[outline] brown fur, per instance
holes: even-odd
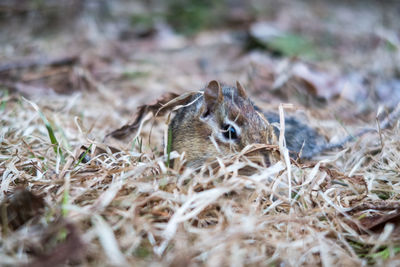
[[[220,86],[218,82],[212,80],[203,92],[193,97],[192,101],[198,98],[198,100],[189,106],[182,108],[178,110],[170,125],[172,132],[172,149],[180,153],[185,152],[188,166],[197,167],[206,161],[211,161],[216,159],[216,157],[222,157],[234,153],[239,152],[245,147],[250,144],[276,144],[276,138],[273,128],[261,114],[256,111],[254,105],[248,98],[246,93],[241,85],[239,91],[236,87]],[[233,122],[241,133],[235,141],[224,139],[222,126],[230,122],[229,121]],[[261,156],[265,162],[271,162],[270,152],[258,152],[250,156]]]

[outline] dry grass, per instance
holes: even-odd
[[[377,134],[365,135],[344,150],[321,156],[321,160],[302,164],[280,161],[268,168],[257,167],[257,171],[249,176],[239,174],[238,170],[251,163],[245,157],[220,159],[218,169],[205,166],[197,173],[184,167],[172,169],[166,168],[166,158],[160,145],[153,144],[149,147],[146,139],[128,142],[123,150],[113,154],[109,149],[95,156],[92,151],[90,163],[80,163],[81,145],[107,148],[102,141],[113,119],[119,116],[111,111],[102,112],[101,108],[107,105],[88,93],[81,93],[68,97],[44,97],[36,102],[53,127],[62,152],[57,154],[39,114],[28,101],[18,97],[3,96],[4,107],[1,117],[1,199],[6,199],[22,185],[45,200],[45,210],[15,231],[3,224],[0,249],[1,261],[3,265],[19,265],[34,261],[49,264],[50,254],[58,260],[59,254],[68,254],[69,263],[78,262],[83,265],[197,265],[221,266],[226,265],[269,265],[284,264],[288,266],[311,265],[348,265],[380,264],[385,261],[393,266],[399,264],[398,256],[400,236],[398,222],[385,224],[390,214],[398,213],[399,193],[399,123],[389,130],[382,130],[380,139]],[[154,139],[162,140],[164,124],[157,124],[153,130]],[[143,136],[147,135],[152,124],[148,123],[143,128]],[[384,222],[372,228],[378,220]]]

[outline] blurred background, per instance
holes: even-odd
[[[400,5],[398,1],[316,1],[310,0],[296,1],[282,0],[278,1],[198,0],[135,1],[51,0],[12,1],[2,0],[0,4],[0,80],[2,89],[27,95],[60,94],[70,94],[77,91],[101,91],[114,101],[114,107],[123,113],[128,112],[139,103],[152,100],[165,91],[181,92],[200,89],[212,78],[231,84],[238,80],[245,84],[252,95],[265,102],[291,102],[311,108],[322,108],[339,99],[348,101],[352,115],[362,116],[377,108],[376,103],[382,103],[385,108],[392,109],[400,100]]]

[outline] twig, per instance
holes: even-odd
[[[10,70],[21,69],[31,68],[43,66],[54,66],[52,67],[67,65],[72,65],[76,63],[78,61],[79,57],[75,55],[71,56],[68,56],[59,58],[51,59],[30,59],[24,60],[17,62],[13,62],[7,63],[0,65],[0,73],[10,71]]]

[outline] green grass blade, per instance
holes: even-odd
[[[61,148],[54,133],[54,131],[50,123],[45,116],[41,111],[39,107],[34,103],[30,101],[25,98],[23,98],[23,100],[30,104],[37,112],[41,118],[44,123],[46,128],[48,132],[49,137],[55,153],[61,157],[61,161],[64,162],[64,157],[62,153]]]
[[[70,173],[67,173],[65,177],[65,186],[63,194],[61,209],[62,209],[62,216],[65,217],[68,215],[68,209],[65,207],[68,205],[70,197],[69,195],[70,191]]]
[[[78,161],[74,166],[75,169],[82,161],[91,150],[91,148],[93,144],[90,144],[90,145],[85,151],[82,156],[79,157]]]
[[[7,102],[6,98],[7,99],[9,94],[8,90],[5,90],[4,93],[3,98],[6,100],[1,101],[0,107],[0,111],[4,111],[6,107]]]

